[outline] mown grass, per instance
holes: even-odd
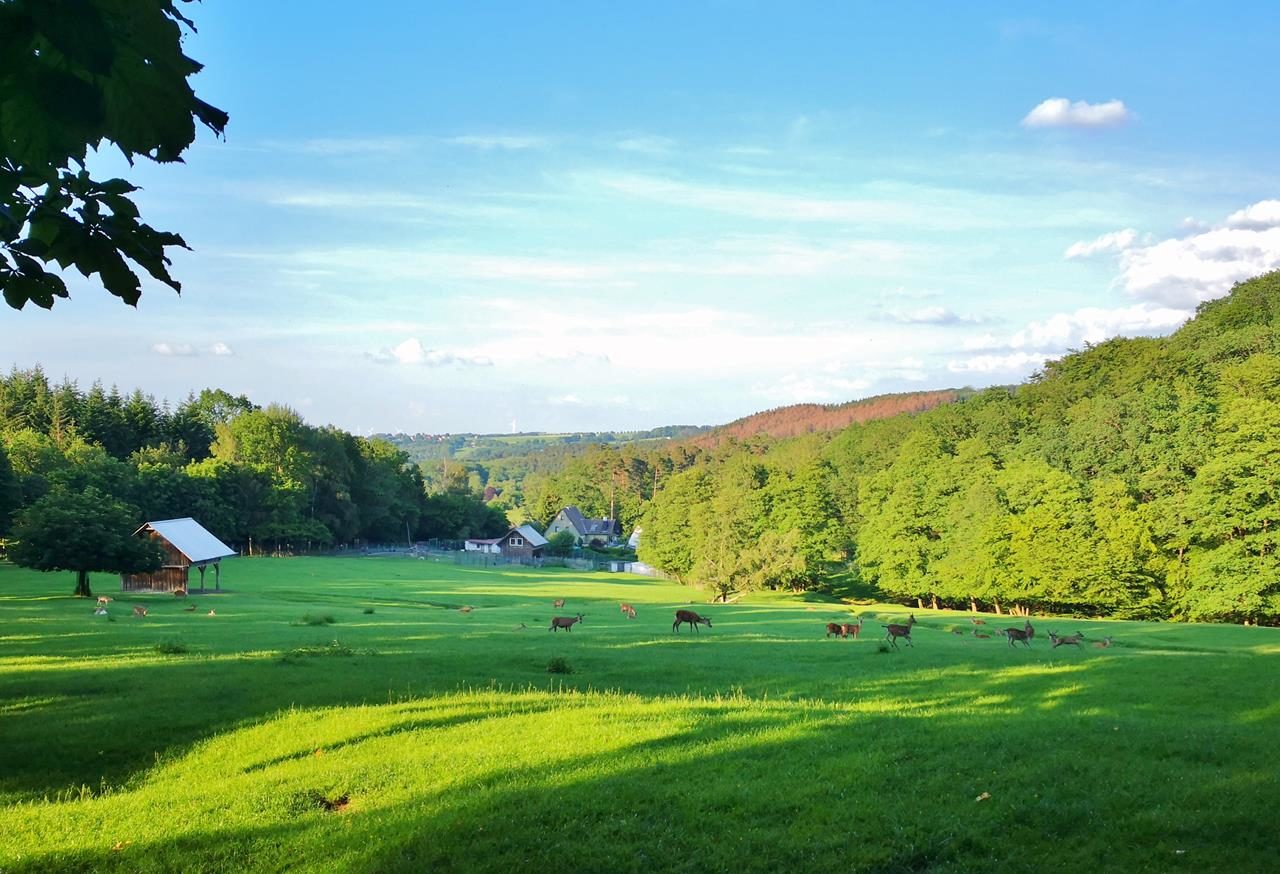
[[[1029,870],[1067,864],[1081,870],[1274,870],[1273,811],[1280,797],[1273,752],[1280,735],[1279,635],[1272,629],[1032,619],[1041,632],[1030,650],[968,635],[965,617],[917,611],[915,647],[880,653],[879,624],[906,612],[767,593],[727,606],[705,605],[699,592],[639,578],[554,571],[476,569],[402,559],[240,559],[225,568],[226,593],[172,600],[156,595],[112,603],[113,624],[91,614],[91,604],[66,597],[71,579],[0,568],[0,870],[90,870],[319,871],[555,870],[820,871]],[[1047,631],[1115,637],[1111,649],[1048,648]],[[672,612],[692,600],[715,628],[672,634]],[[826,639],[824,625],[853,613],[866,616],[861,640]],[[550,617],[581,612],[587,617],[569,633],[548,634]],[[335,624],[298,624],[304,615],[334,617]],[[188,651],[178,656],[156,648],[176,640]],[[636,621],[620,614],[620,600],[637,606]],[[149,607],[146,619],[129,616],[132,602]],[[572,666],[572,673],[547,673],[552,662]]]

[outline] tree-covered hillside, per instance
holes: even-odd
[[[674,574],[727,591],[761,585],[818,585],[845,566],[861,581],[899,599],[971,607],[1067,610],[1112,615],[1275,622],[1280,609],[1280,273],[1239,284],[1228,297],[1201,305],[1195,319],[1166,339],[1114,339],[1051,362],[1028,383],[1013,390],[993,389],[928,412],[852,426],[836,435],[745,446],[709,457],[668,479],[645,508],[641,557]]]

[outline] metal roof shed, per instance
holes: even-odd
[[[215,570],[215,590],[220,590],[220,560],[238,554],[192,518],[185,518],[147,522],[135,532],[135,536],[145,536],[154,539],[164,552],[165,558],[160,569],[151,574],[131,574],[122,576],[122,588],[126,591],[186,591],[191,567],[198,568],[200,575],[200,589],[204,589],[205,569],[212,564]]]

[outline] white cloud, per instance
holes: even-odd
[[[549,144],[545,137],[526,135],[464,135],[447,138],[446,142],[478,149],[483,151],[496,150],[521,150],[542,148]]]
[[[234,353],[232,349],[225,343],[221,342],[216,342],[211,346],[209,351],[215,356],[222,357],[232,356]]]
[[[1056,357],[1050,353],[1040,352],[1034,353],[1017,352],[1004,355],[981,355],[959,360],[951,360],[946,367],[951,373],[965,373],[1023,375],[1043,365],[1044,361]]]
[[[1077,310],[1073,313],[1058,313],[1042,321],[1031,322],[1026,328],[1012,334],[1006,346],[1013,349],[1040,349],[1065,350],[1079,347],[1087,343],[1096,344],[1117,336],[1147,336],[1167,333],[1181,325],[1192,315],[1191,310],[1152,306],[1143,302],[1129,307],[1111,309],[1090,307]]]
[[[982,320],[977,317],[961,315],[945,307],[939,306],[927,306],[909,310],[891,310],[887,314],[891,320],[905,324],[923,324],[946,325],[968,323],[978,323]]]
[[[1122,101],[1114,99],[1103,103],[1091,104],[1085,101],[1071,101],[1066,98],[1050,98],[1040,103],[1027,114],[1022,121],[1023,126],[1036,128],[1041,127],[1102,128],[1119,126],[1132,118],[1132,114]]]
[[[1069,259],[1088,258],[1100,253],[1124,251],[1132,246],[1136,240],[1137,234],[1134,229],[1130,228],[1102,235],[1089,242],[1082,241],[1076,242],[1065,251],[1064,258]]]
[[[1280,268],[1280,226],[1257,230],[1238,228],[1217,228],[1184,238],[1167,240],[1148,246],[1131,249],[1121,253],[1119,280],[1128,293],[1138,298],[1178,308],[1193,308],[1198,303],[1224,296],[1236,283]]]
[[[165,356],[193,357],[199,354],[197,350],[190,344],[161,342],[154,344],[151,348],[154,353]]]
[[[1233,213],[1227,218],[1226,225],[1231,228],[1251,230],[1264,230],[1280,226],[1280,200],[1271,199],[1258,202]]]
[[[426,348],[418,338],[409,338],[392,347],[385,347],[374,352],[365,354],[368,358],[378,363],[438,367],[451,365],[472,366],[490,366],[492,361],[484,357],[474,357]]]

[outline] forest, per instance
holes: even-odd
[[[504,514],[470,492],[464,476],[426,490],[421,474],[404,453],[385,441],[355,436],[334,427],[311,427],[295,411],[280,405],[259,406],[219,389],[206,389],[173,407],[137,390],[127,395],[95,383],[86,393],[68,379],[54,385],[40,367],[0,376],[0,539],[21,515],[68,503],[68,496],[92,492],[122,504],[136,521],[194,516],[227,543],[244,550],[296,552],[362,542],[403,543],[408,539],[495,536],[508,528]]]

